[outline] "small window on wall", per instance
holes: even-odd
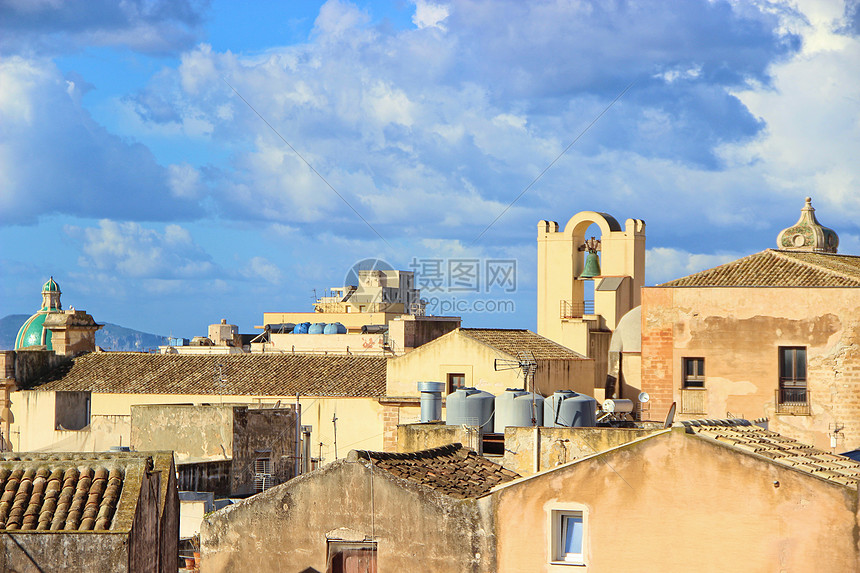
[[[459,388],[463,388],[466,387],[466,378],[464,373],[449,373],[447,376],[447,391],[449,394],[452,393]]]
[[[55,429],[62,431],[78,431],[88,429],[90,424],[91,416],[91,396],[90,392],[84,391],[57,391],[55,394]]]
[[[274,485],[271,467],[271,458],[266,455],[263,457],[257,457],[254,462],[254,471],[255,477],[254,486],[257,493],[264,491]]]
[[[806,347],[779,347],[780,359],[780,387],[806,387],[807,376],[806,371]]]
[[[584,543],[586,522],[585,521],[585,512],[580,510],[555,510],[551,512],[552,525],[551,556],[551,562],[558,564],[585,565]]]
[[[705,380],[704,358],[683,358],[683,388],[704,388]]]

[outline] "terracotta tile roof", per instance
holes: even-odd
[[[298,393],[313,396],[381,396],[385,393],[386,362],[384,357],[265,354],[213,355],[168,355],[122,352],[94,352],[79,357],[55,369],[33,383],[37,390],[54,391],[89,391],[107,393],[217,394],[236,395],[288,396]]]
[[[578,353],[544,337],[525,329],[493,329],[459,328],[458,332],[483,343],[503,353],[516,357],[522,351],[531,351],[536,360],[561,359],[584,359],[585,357]]]
[[[763,457],[774,463],[785,465],[835,483],[856,489],[860,475],[860,463],[843,456],[827,452],[752,424],[745,420],[698,420],[681,423],[687,428],[687,432],[723,443],[737,449]]]
[[[14,454],[8,455],[0,463],[0,488],[3,492],[0,498],[0,530],[75,531],[110,531],[123,489],[126,470],[123,463],[113,459],[85,459],[75,460],[63,459],[59,456],[34,460],[16,459]]]
[[[486,459],[458,443],[437,448],[411,453],[370,452],[354,450],[352,455],[358,458],[371,460],[375,467],[383,469],[396,476],[431,488],[452,497],[460,499],[481,497],[489,492],[495,486],[520,477],[517,473],[507,470],[500,465]]]
[[[760,286],[765,287],[860,287],[860,257],[856,256],[823,253],[788,251],[769,249],[720,266],[658,285],[662,287],[704,287],[708,286],[727,287]]]

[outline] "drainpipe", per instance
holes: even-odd
[[[301,471],[301,456],[300,452],[301,442],[301,415],[300,394],[297,392],[296,397],[295,412],[296,410],[295,423],[294,466],[293,477],[298,476]]]
[[[533,468],[535,474],[540,471],[540,426],[535,426],[533,430],[534,442],[533,449],[534,453]]]
[[[301,426],[303,436],[302,443],[302,447],[303,451],[302,456],[302,473],[306,473],[310,471],[311,455],[311,441],[310,441],[312,426],[309,425]]]

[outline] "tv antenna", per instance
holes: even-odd
[[[501,371],[519,369],[523,377],[523,389],[529,391],[529,383],[531,383],[532,413],[532,425],[537,427],[536,392],[534,377],[537,367],[537,363],[533,353],[530,351],[520,351],[517,355],[517,359],[494,359],[494,371]]]
[[[537,367],[536,359],[531,351],[522,351],[517,353],[517,359],[500,359],[498,358],[494,360],[494,371],[501,371],[519,369],[524,377],[523,388],[528,391],[529,382],[531,382],[531,391],[535,392],[534,383],[534,377]]]

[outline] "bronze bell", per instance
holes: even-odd
[[[601,272],[599,258],[596,252],[588,252],[586,257],[583,271],[580,276],[581,279],[600,276]]]

